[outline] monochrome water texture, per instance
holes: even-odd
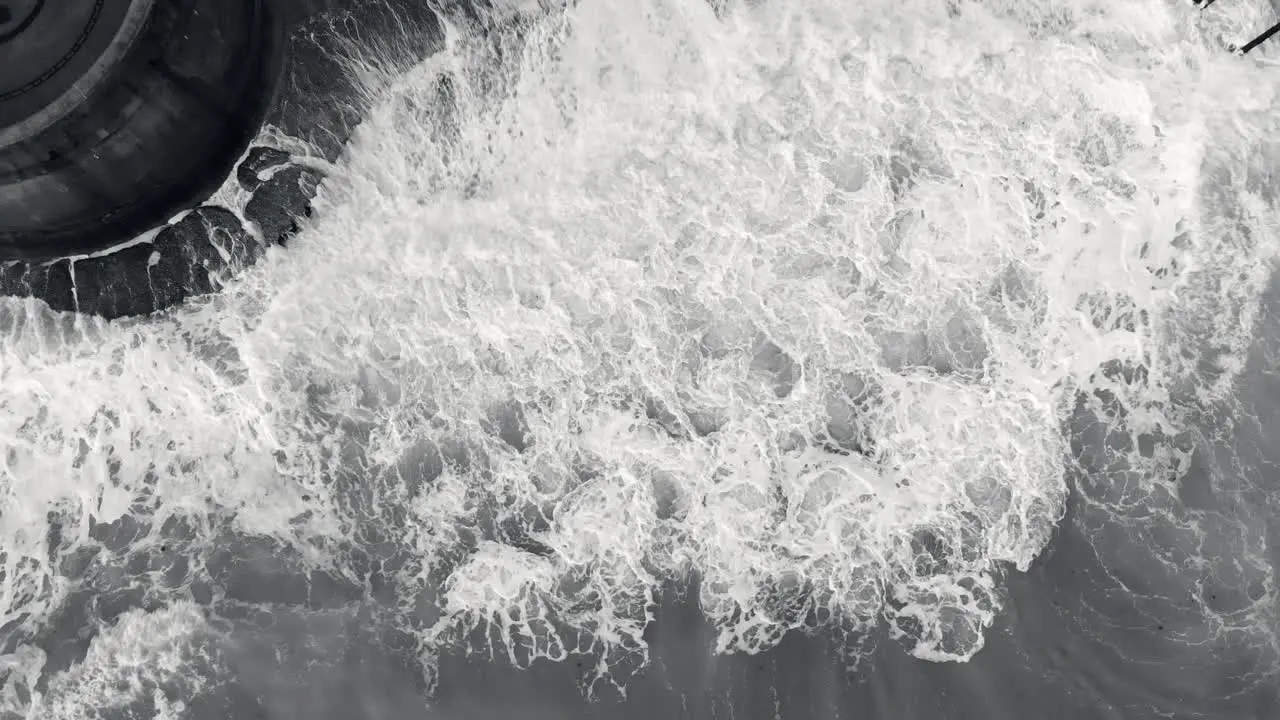
[[[1279,384],[1274,380],[1280,294],[1272,281],[1279,231],[1274,63],[1268,47],[1240,60],[1222,46],[1270,22],[1270,6],[1239,0],[1206,14],[1175,0],[867,0],[583,0],[441,7],[438,30],[403,24],[403,37],[350,43],[345,60],[372,108],[326,176],[301,231],[215,293],[161,315],[112,322],[52,312],[33,300],[0,299],[0,612],[4,718],[805,717],[1276,717]],[[431,31],[439,48],[425,59],[397,53]]]

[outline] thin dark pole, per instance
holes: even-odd
[[[1267,40],[1280,31],[1280,23],[1277,23],[1243,47],[1239,50],[1240,54],[1245,54]]]

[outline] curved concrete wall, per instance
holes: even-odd
[[[99,53],[97,63],[82,71],[79,84],[25,118],[0,129],[0,259],[46,260],[97,251],[136,236],[210,196],[228,175],[270,110],[283,61],[283,29],[268,0],[133,0],[123,9],[107,7],[116,22],[110,42],[67,56],[85,66],[84,53]],[[35,26],[8,42],[11,54],[49,41]],[[0,115],[30,101],[24,94],[0,103]],[[105,0],[79,0],[61,9],[75,10],[86,4],[103,5]],[[92,32],[101,34],[104,18]],[[56,64],[57,57],[36,58]]]

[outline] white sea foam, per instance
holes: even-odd
[[[1276,122],[1266,63],[1232,59],[1215,44],[1250,19],[1231,9],[1206,30],[1182,2],[1050,2],[581,0],[570,7],[512,6],[475,26],[448,15],[443,50],[402,75],[364,69],[376,104],[317,198],[314,217],[286,252],[274,252],[222,295],[158,318],[112,324],[57,316],[18,300],[0,304],[0,437],[7,451],[2,478],[0,620],[35,634],[75,584],[58,568],[66,556],[96,543],[89,526],[133,513],[147,520],[133,550],[158,547],[166,521],[186,518],[185,552],[199,558],[225,530],[273,538],[307,565],[354,577],[343,543],[367,541],[372,527],[403,561],[392,580],[401,617],[429,657],[438,645],[490,622],[516,662],[591,650],[603,675],[643,657],[651,599],[664,579],[696,573],[720,651],[766,649],[788,631],[823,624],[860,639],[886,627],[920,658],[970,659],[1000,607],[1001,572],[1026,570],[1063,514],[1067,456],[1062,427],[1076,395],[1107,360],[1145,366],[1148,382],[1120,388],[1136,429],[1178,429],[1170,397],[1223,397],[1239,368],[1276,240],[1273,190],[1257,182],[1277,161],[1256,151]],[[171,594],[191,593],[204,561]],[[1219,367],[1207,377],[1197,362],[1212,351]]]

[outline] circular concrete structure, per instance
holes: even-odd
[[[131,239],[208,198],[230,173],[269,111],[283,66],[284,28],[269,0],[0,0],[0,111],[0,259],[36,261],[92,253]]]

